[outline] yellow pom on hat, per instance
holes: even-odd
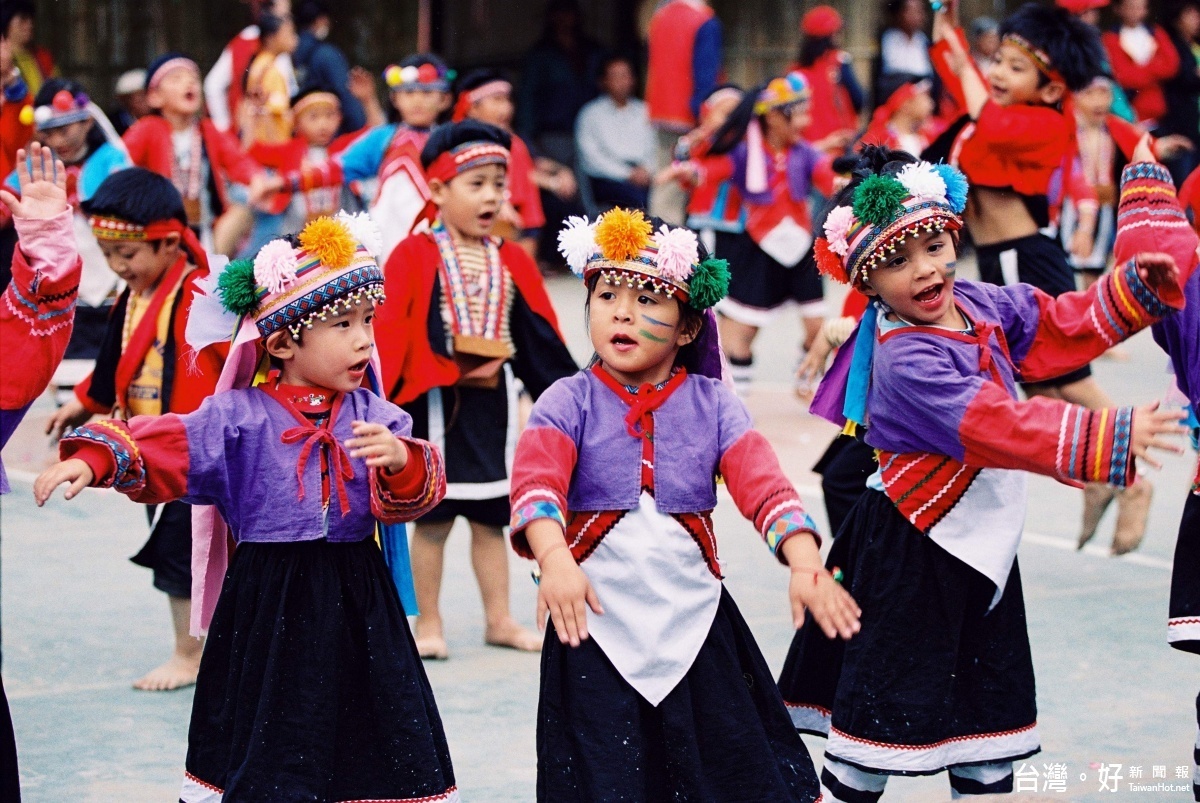
[[[613,261],[623,261],[631,259],[650,243],[652,226],[640,210],[628,210],[617,207],[602,215],[595,227],[595,240],[604,258]]]
[[[298,238],[301,246],[304,250],[316,256],[326,266],[337,269],[347,266],[354,257],[357,245],[347,226],[342,222],[326,216],[322,216],[310,221],[300,233]]]
[[[19,121],[22,125],[27,126],[33,125],[35,119],[33,106],[29,105],[25,105],[19,112]]]

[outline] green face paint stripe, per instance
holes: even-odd
[[[659,337],[651,333],[644,329],[639,330],[640,335],[649,339],[657,343],[664,344],[668,342],[668,339]]]

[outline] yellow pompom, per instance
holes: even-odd
[[[31,126],[34,122],[34,110],[32,106],[26,105],[19,111],[19,122],[25,126]]]
[[[298,236],[302,248],[320,259],[321,263],[331,268],[338,269],[346,267],[353,258],[356,248],[356,242],[344,224],[329,217],[319,217],[308,223]]]
[[[603,214],[595,227],[595,240],[605,260],[624,261],[635,257],[650,241],[652,226],[640,210],[627,210],[617,207]]]
[[[402,83],[402,76],[400,67],[396,65],[389,65],[384,73],[385,81],[389,88],[394,88],[398,86]]]

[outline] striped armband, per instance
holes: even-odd
[[[60,447],[67,458],[78,448],[87,448],[87,444],[93,444],[105,449],[112,454],[116,468],[113,476],[104,478],[96,477],[93,483],[95,487],[112,487],[125,494],[137,493],[146,486],[146,467],[136,444],[118,423],[105,420],[74,429],[62,438]]]
[[[816,524],[808,514],[798,508],[787,511],[777,518],[764,530],[763,537],[768,547],[776,557],[781,559],[780,547],[788,538],[803,532],[811,532],[819,545],[820,541]]]
[[[1127,487],[1135,479],[1135,463],[1131,450],[1131,439],[1134,408],[1130,407],[1091,410],[1071,404],[1064,414],[1061,426],[1057,462],[1061,476],[1078,481],[1106,483],[1118,487]]]
[[[532,522],[539,519],[551,519],[560,525],[565,531],[566,526],[564,513],[558,502],[554,500],[549,492],[539,492],[535,491],[525,495],[513,508],[511,522],[511,527],[514,532],[522,530]]]

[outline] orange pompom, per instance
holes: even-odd
[[[850,281],[842,260],[830,248],[828,241],[823,237],[817,239],[814,244],[814,255],[817,268],[819,272],[844,285]]]
[[[336,269],[344,268],[350,263],[356,250],[356,242],[344,223],[325,216],[311,220],[299,234],[299,241],[303,249],[318,258],[325,266]]]
[[[651,225],[640,210],[628,210],[617,207],[602,215],[595,228],[595,240],[604,258],[613,261],[623,261],[631,259],[650,243],[652,229]]]

